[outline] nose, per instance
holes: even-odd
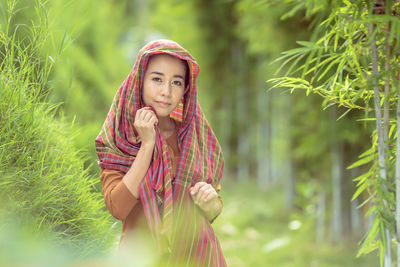
[[[170,96],[171,92],[171,83],[167,82],[163,84],[161,90],[161,94],[164,96]]]

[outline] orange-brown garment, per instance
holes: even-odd
[[[125,174],[124,172],[118,170],[104,169],[102,168],[100,172],[100,178],[105,202],[106,206],[113,217],[122,221],[122,232],[120,242],[120,246],[125,240],[127,235],[134,229],[148,229],[144,214],[144,211],[140,200],[133,195],[122,181]],[[178,141],[177,130],[170,137],[166,139],[168,149],[172,159],[172,174],[175,178],[180,152],[178,146]],[[216,192],[220,192],[220,185],[217,185]]]

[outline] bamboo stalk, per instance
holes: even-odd
[[[340,243],[342,240],[343,227],[342,224],[342,189],[342,170],[343,148],[343,142],[342,142],[336,138],[331,142],[331,156],[332,160],[331,167],[332,197],[332,207],[331,230],[331,240],[336,243]],[[333,136],[337,136],[337,130],[336,121],[337,117],[336,110],[331,108],[330,111],[330,117],[331,131],[333,134]]]
[[[391,26],[391,22],[389,22],[387,31],[386,36],[386,52],[385,71],[385,75],[384,96],[384,114],[383,116],[384,120],[383,125],[384,123],[384,139],[385,151],[388,151],[389,127],[389,123],[390,109],[389,105],[390,83],[390,74],[389,76],[390,69],[391,49],[390,34]]]
[[[397,94],[398,99],[397,104],[396,116],[397,122],[397,128],[396,149],[396,167],[395,171],[396,191],[396,224],[397,256],[397,266],[400,266],[400,72],[399,74],[398,81],[399,81],[398,85]]]
[[[382,127],[382,117],[380,105],[380,93],[379,86],[377,81],[378,73],[378,63],[377,48],[376,44],[375,37],[372,37],[371,42],[372,66],[372,81],[374,93],[374,101],[376,121],[376,128],[378,136],[378,156],[379,170],[379,174],[383,179],[387,179],[386,164],[386,155],[384,141],[384,135]],[[387,267],[393,266],[391,264],[391,240],[389,230],[385,227],[386,245],[386,250],[384,254],[384,266]],[[369,29],[370,37],[373,33],[376,25],[370,25]]]

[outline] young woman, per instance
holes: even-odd
[[[222,266],[226,265],[219,243],[210,224],[221,213],[222,205],[219,193],[224,161],[221,148],[216,138],[198,104],[196,86],[196,80],[199,70],[197,63],[187,51],[175,42],[167,40],[152,41],[141,49],[131,72],[118,90],[101,131],[96,140],[96,148],[101,169],[100,177],[106,206],[114,217],[122,221],[122,232],[120,247],[130,247],[126,244],[145,243],[140,237],[137,230],[146,228],[153,240],[158,252],[157,256],[170,266]]]

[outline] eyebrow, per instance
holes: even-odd
[[[149,74],[154,74],[162,76],[164,76],[164,74],[156,71],[154,71]],[[172,77],[180,78],[184,80],[184,77],[181,75],[175,75]]]

